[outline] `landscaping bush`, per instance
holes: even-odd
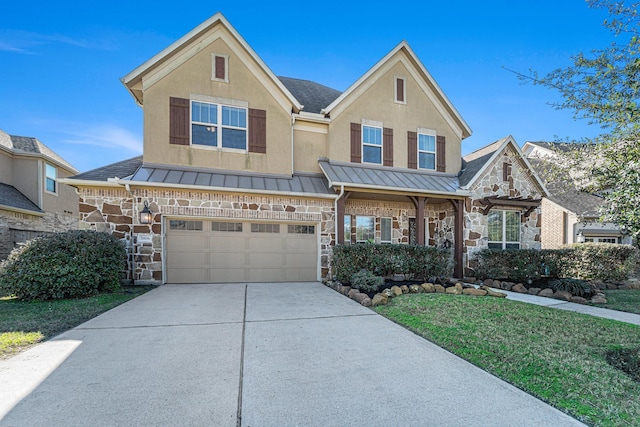
[[[386,244],[382,245],[370,244],[357,244],[355,245],[335,245],[333,252],[333,265],[336,279],[344,282],[349,283],[354,275],[364,269],[376,276],[391,277],[395,274],[403,274],[408,279],[416,279],[425,280],[446,277],[451,274],[452,259],[450,250],[423,246],[396,244]]]
[[[12,295],[22,300],[43,300],[84,297],[107,291],[112,291],[118,288],[122,270],[126,260],[126,252],[120,241],[108,233],[74,230],[34,239],[13,251],[0,267],[0,295],[7,296]]]
[[[587,280],[616,281],[625,280],[636,266],[638,250],[634,247],[629,245],[620,245],[600,243],[584,243],[557,250],[514,249],[506,250],[497,250],[487,249],[479,252],[475,259],[477,264],[475,271],[477,277],[517,281],[537,280],[544,276],[551,278],[571,278]]]
[[[585,280],[566,278],[561,279],[554,279],[549,282],[549,286],[555,291],[565,291],[570,293],[574,296],[579,296],[585,298],[590,298],[595,295],[596,291],[595,287]]]
[[[383,286],[385,282],[383,277],[377,276],[370,272],[366,270],[362,270],[359,272],[354,274],[351,279],[350,283],[352,288],[358,289],[360,291],[365,293],[376,292]]]

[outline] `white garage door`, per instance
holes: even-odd
[[[184,220],[168,219],[166,226],[166,263],[167,283],[213,283],[246,282],[309,281],[317,280],[318,245],[316,236],[317,230],[316,225],[300,224],[234,222],[207,220]]]

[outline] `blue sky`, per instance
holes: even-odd
[[[547,104],[558,100],[557,94],[542,87],[521,84],[515,75],[502,67],[525,73],[531,68],[543,73],[570,64],[570,55],[608,46],[613,36],[602,24],[607,12],[588,8],[584,0],[492,1],[411,1],[379,2],[375,1],[273,2],[228,2],[108,1],[57,1],[5,2],[0,9],[0,128],[9,134],[37,137],[82,172],[142,153],[142,113],[119,79],[220,10],[276,75],[312,80],[343,91],[401,41],[406,40],[472,129],[474,134],[462,142],[465,155],[510,133],[519,142],[596,136],[599,130],[583,121],[574,121],[571,111],[558,111]]]

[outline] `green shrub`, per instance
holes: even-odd
[[[0,295],[8,296],[12,295],[22,300],[43,300],[84,297],[107,291],[112,291],[118,288],[121,275],[126,259],[126,252],[122,244],[110,234],[87,231],[74,230],[34,239],[23,246],[14,250],[0,267]]]
[[[493,250],[487,249],[479,252],[475,259],[475,273],[476,277],[518,281],[536,280],[543,276],[554,278],[571,278],[587,280],[625,280],[635,267],[637,260],[637,249],[629,245],[619,245],[599,243],[584,243],[557,250],[514,249],[510,250]]]
[[[377,276],[390,277],[396,274],[402,274],[409,279],[423,279],[444,278],[451,274],[452,258],[449,250],[423,246],[396,244],[357,244],[355,245],[336,245],[333,250],[333,265],[336,279],[345,282],[350,282],[353,275],[365,269]]]
[[[575,296],[581,296],[579,297],[589,298],[593,296],[596,291],[594,287],[588,282],[584,280],[567,278],[562,278],[560,279],[554,279],[549,282],[549,286],[555,291],[565,291],[570,293]]]
[[[384,284],[384,278],[376,275],[366,270],[362,270],[353,275],[350,282],[351,287],[359,290],[366,293],[378,291]]]

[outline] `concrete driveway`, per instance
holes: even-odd
[[[428,342],[317,282],[276,284],[165,285],[116,308],[84,324],[11,359],[0,361],[0,426],[130,426],[134,425],[207,426],[540,426],[582,425],[572,418]]]

